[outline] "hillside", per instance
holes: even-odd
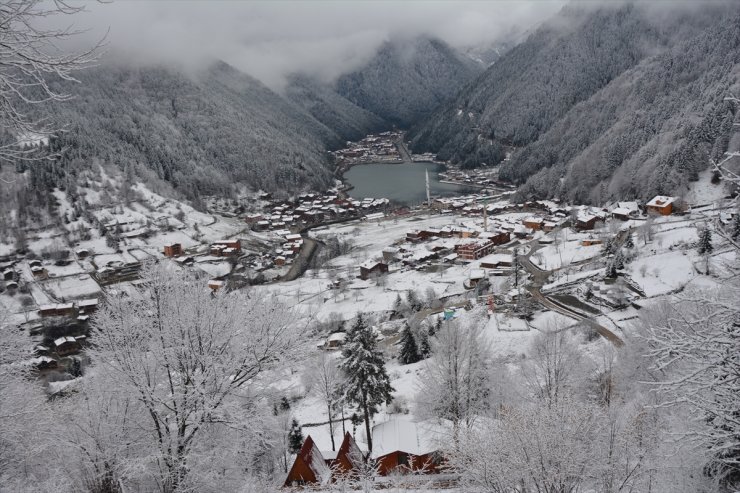
[[[458,53],[442,41],[423,37],[410,40],[395,40],[384,43],[373,58],[360,69],[340,77],[336,83],[337,92],[355,104],[398,126],[406,127],[429,115],[436,107],[454,97],[459,89],[474,78],[482,69],[481,65]]]
[[[725,152],[727,129],[734,117],[721,101],[736,80],[738,57],[738,7],[717,6],[699,10],[680,9],[659,15],[632,4],[615,8],[588,9],[569,7],[502,57],[478,79],[411,133],[412,147],[416,152],[429,151],[468,167],[501,162],[505,144],[520,148],[501,168],[501,177],[523,185],[523,196],[552,197],[598,202],[615,197],[644,197],[656,193],[680,193],[708,162],[707,155]],[[563,177],[562,187],[551,186]],[[630,175],[630,187],[621,177]]]
[[[227,192],[235,181],[266,190],[311,188],[326,185],[329,174],[326,168],[325,146],[341,143],[340,137],[302,110],[252,78],[223,63],[217,63],[194,74],[186,74],[172,67],[136,67],[108,64],[80,73],[81,83],[74,86],[75,99],[52,106],[53,118],[66,124],[67,132],[52,144],[66,149],[56,169],[74,168],[73,174],[79,171],[79,165],[96,161],[114,163],[122,169],[131,168],[137,175],[158,178],[169,183],[190,198]]]
[[[290,80],[284,92],[286,98],[301,108],[336,134],[342,141],[353,140],[358,140],[370,133],[388,127],[382,118],[356,105],[333,90],[331,86],[302,75],[294,75]]]

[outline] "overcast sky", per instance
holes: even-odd
[[[121,50],[143,61],[171,60],[191,64],[210,58],[221,58],[278,90],[287,73],[304,72],[329,80],[365,62],[383,41],[392,37],[427,34],[438,37],[459,48],[494,41],[515,32],[526,31],[555,13],[566,3],[562,0],[436,1],[409,0],[405,1],[378,0],[374,1],[279,1],[143,1],[120,0],[105,4],[88,4],[89,12],[75,16],[74,25],[91,29],[87,36],[100,36],[109,28],[108,40],[110,53]]]

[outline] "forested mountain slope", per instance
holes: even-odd
[[[193,74],[186,74],[174,68],[154,67],[136,67],[108,64],[82,72],[79,76],[81,83],[73,86],[74,100],[51,106],[54,120],[66,123],[66,132],[52,142],[52,146],[65,148],[62,159],[51,167],[43,167],[52,175],[75,170],[97,160],[117,164],[121,169],[131,168],[138,174],[153,173],[189,197],[225,192],[235,181],[270,190],[282,188],[296,189],[327,184],[329,177],[326,161],[326,146],[339,145],[341,138],[295,105],[273,92],[256,80],[221,62]]]
[[[473,79],[482,69],[481,65],[457,52],[442,41],[425,37],[408,40],[395,40],[384,43],[373,58],[363,67],[351,73],[341,76],[336,83],[337,92],[359,106],[394,124],[404,127],[411,125],[430,114],[436,107],[454,97],[461,87]]]
[[[302,108],[320,122],[337,134],[342,141],[353,140],[358,140],[375,131],[388,128],[388,124],[378,116],[356,105],[333,90],[331,86],[302,75],[293,75],[290,80],[284,92],[285,97]]]
[[[501,177],[523,184],[522,195],[600,201],[613,197],[645,197],[651,194],[680,192],[686,182],[708,163],[708,154],[721,152],[735,110],[721,100],[736,80],[740,47],[738,33],[740,22],[737,6],[715,4],[699,9],[654,12],[636,4],[590,9],[570,7],[509,52],[411,134],[413,150],[434,152],[445,158],[470,166],[501,161],[502,145],[510,144],[520,148],[501,168]]]

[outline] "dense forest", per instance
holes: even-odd
[[[656,193],[682,193],[687,182],[708,166],[709,158],[725,152],[734,113],[722,100],[736,85],[740,52],[740,10],[735,6],[714,4],[706,9],[678,9],[658,14],[641,5],[628,4],[617,7],[588,8],[570,6],[505,55],[449,103],[411,133],[413,150],[437,152],[440,157],[471,167],[502,162],[504,146],[511,145],[519,149],[501,167],[501,177],[522,185],[520,197],[556,197],[568,200],[599,202],[612,198],[645,198]]]
[[[337,92],[359,106],[402,128],[410,126],[427,116],[439,105],[453,98],[459,90],[482,70],[482,65],[461,54],[442,41],[426,37],[412,39],[388,41],[382,45],[375,56],[362,68],[339,78],[336,83]]]
[[[341,144],[342,138],[302,110],[252,78],[223,63],[216,63],[194,74],[160,66],[136,67],[111,64],[80,72],[80,83],[74,86],[76,97],[69,101],[49,106],[53,120],[65,123],[65,131],[49,142],[54,150],[63,149],[59,160],[34,166],[36,173],[51,174],[46,185],[53,185],[67,169],[79,172],[97,162],[115,164],[122,170],[129,168],[139,176],[164,180],[189,198],[206,195],[231,193],[233,182],[248,184],[255,189],[299,189],[325,186],[330,179],[325,148]]]

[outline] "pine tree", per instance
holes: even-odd
[[[626,239],[624,245],[626,248],[630,249],[634,248],[634,242],[631,231],[630,233],[629,232]]]
[[[431,335],[431,327],[429,331],[427,331],[422,329],[420,333],[419,352],[422,359],[428,357],[431,352],[431,348],[429,339]]]
[[[623,253],[621,249],[620,249],[616,251],[613,261],[614,266],[615,270],[623,269],[624,267],[624,257]]]
[[[304,439],[301,427],[296,419],[293,419],[291,425],[288,436],[288,444],[290,453],[297,454],[300,450],[302,446]]]
[[[403,306],[403,301],[399,293],[396,298],[393,305],[393,310],[397,313],[401,311]]]
[[[377,347],[377,340],[371,328],[367,326],[361,314],[357,314],[357,320],[348,333],[348,341],[342,353],[343,359],[341,366],[346,375],[345,394],[348,404],[356,406],[358,411],[362,413],[364,418],[369,451],[372,452],[372,439],[370,425],[370,420],[378,411],[381,404],[389,404],[392,400],[391,392],[393,391],[382,354]]]
[[[422,308],[423,304],[419,299],[415,291],[413,290],[409,290],[406,297],[409,308],[413,311],[418,311]]]
[[[410,326],[406,323],[401,333],[401,341],[400,339],[401,346],[398,359],[401,364],[410,364],[415,363],[421,360],[420,352],[410,328]]]
[[[713,249],[711,231],[708,227],[702,228],[699,233],[699,240],[697,248],[699,254],[708,255],[712,253]]]

